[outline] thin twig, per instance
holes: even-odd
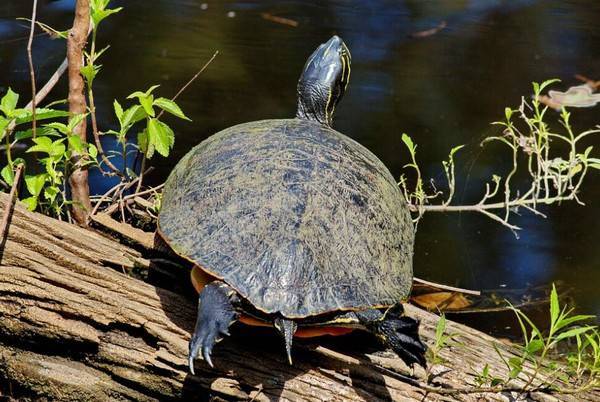
[[[99,155],[104,163],[112,171],[107,172],[98,164],[98,168],[103,176],[113,176],[117,175],[124,178],[124,174],[109,160],[104,151],[100,138],[100,134],[98,129],[96,111],[93,88],[92,87],[92,82],[87,82],[89,106],[92,126],[93,139]],[[89,55],[88,62],[91,64],[95,63],[96,54],[95,50],[97,30],[94,30],[90,22],[90,28],[92,35],[91,47]]]
[[[3,213],[2,220],[0,224],[0,245],[4,245],[8,229],[10,218],[14,207],[16,196],[20,182],[21,177],[24,167],[23,163],[16,166],[14,175],[13,182],[5,208]]]
[[[164,187],[164,183],[159,185],[148,189],[143,191],[137,192],[133,194],[128,195],[124,197],[124,200],[126,200],[150,193],[156,192]]]
[[[479,296],[482,295],[480,291],[466,289],[455,287],[450,286],[428,281],[417,277],[413,277],[413,281],[419,283],[437,288],[450,291]]]
[[[67,69],[68,65],[68,61],[66,57],[61,64],[49,79],[46,83],[37,93],[35,97],[35,103],[32,99],[25,107],[26,110],[33,110],[34,105],[36,106],[40,104],[51,91],[55,86],[58,82]],[[8,126],[6,136],[10,136],[16,125],[16,120],[12,120]],[[11,147],[15,145],[12,143]]]
[[[179,90],[171,100],[173,101],[177,99],[179,95],[181,95],[189,85],[191,85],[198,77],[212,62],[216,57],[220,51],[216,50],[213,55],[196,74]],[[164,111],[165,110],[162,110],[158,117],[160,117]]]
[[[216,57],[220,51],[216,50],[212,56],[193,77],[184,85],[181,88],[170,100],[174,101],[179,97],[200,75],[212,62]],[[143,174],[145,168],[146,160],[147,159],[145,154],[143,154],[142,159],[140,171],[140,179],[136,188],[136,193],[140,192],[143,182]],[[158,115],[157,118],[158,120],[163,115],[164,111],[163,109]]]
[[[523,206],[537,204],[545,204],[549,205],[556,202],[574,200],[574,194],[570,194],[567,196],[548,197],[539,199],[518,199],[507,202],[500,202],[488,204],[460,205],[426,205],[420,206],[427,212],[459,212],[474,211],[478,212],[483,210],[502,209]],[[414,211],[418,210],[416,205],[410,205],[410,209]]]
[[[111,188],[101,196],[101,197],[96,203],[90,214],[92,216],[96,214],[99,208],[104,201],[109,199],[109,195],[118,190],[120,186],[121,188],[125,183],[121,182]]]
[[[36,100],[36,85],[35,74],[32,55],[32,45],[35,27],[35,23],[37,14],[37,0],[33,0],[33,6],[29,37],[28,41],[27,50],[31,84],[32,94],[31,100]],[[32,105],[32,133],[34,139],[36,136],[36,107],[35,102]]]
[[[68,61],[66,57],[57,69],[42,88],[38,91],[35,97],[35,102],[35,106],[39,105],[54,87],[58,82],[61,77],[67,69],[68,65]],[[34,102],[31,101],[27,104],[26,109],[32,108],[34,106]]]

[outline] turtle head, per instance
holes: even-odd
[[[343,96],[349,81],[351,58],[350,53],[342,39],[334,35],[330,40],[319,46],[307,60],[297,86],[298,98],[298,105],[297,118],[315,120],[326,125],[331,125],[335,107]]]

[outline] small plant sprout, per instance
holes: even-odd
[[[592,156],[593,146],[587,146],[583,150],[581,145],[584,138],[600,134],[600,126],[575,134],[571,121],[571,115],[564,106],[557,119],[562,129],[555,131],[548,123],[548,106],[544,106],[540,100],[543,90],[559,80],[549,80],[542,83],[533,83],[534,96],[530,103],[523,98],[520,106],[516,109],[506,108],[504,112],[504,120],[492,123],[503,128],[502,135],[490,136],[482,141],[482,146],[495,142],[508,147],[511,156],[512,168],[503,176],[494,174],[486,187],[483,197],[477,203],[470,205],[453,205],[452,202],[456,187],[454,171],[454,156],[463,146],[453,147],[447,161],[442,162],[448,186],[448,197],[441,203],[435,205],[432,201],[439,198],[441,192],[434,188],[432,193],[427,193],[424,189],[421,171],[416,161],[416,146],[407,134],[403,134],[402,139],[411,156],[411,162],[405,166],[413,169],[416,173],[414,188],[408,189],[407,178],[404,174],[400,176],[399,184],[412,210],[416,215],[415,221],[419,220],[425,212],[436,211],[472,211],[481,213],[511,229],[515,234],[520,228],[509,221],[511,216],[520,207],[542,216],[539,205],[549,205],[571,200],[583,204],[577,196],[589,169],[600,169],[600,159]],[[528,178],[528,183],[524,189],[518,189],[515,177],[518,172],[525,172]]]
[[[440,356],[440,352],[446,348],[450,347],[453,343],[456,334],[450,334],[446,333],[446,327],[447,321],[444,313],[442,313],[437,323],[436,328],[434,341],[433,345],[428,346],[426,357],[428,361],[427,373],[428,382],[431,377],[431,370],[434,365],[443,364],[445,360]]]
[[[596,387],[600,384],[600,354],[598,330],[596,326],[582,324],[595,317],[590,315],[572,315],[572,310],[565,306],[561,308],[554,284],[550,296],[550,327],[546,335],[535,325],[531,319],[520,310],[511,306],[515,314],[523,335],[524,344],[518,347],[519,354],[507,359],[496,349],[507,369],[507,376],[501,383],[505,385],[517,378],[521,378],[526,383],[521,387],[523,392],[544,389],[560,393],[577,393]],[[556,352],[560,343],[574,342],[576,347],[575,351],[567,355],[566,364],[551,360],[551,354]],[[524,370],[526,362],[531,366],[532,370]],[[483,374],[479,377],[483,380],[487,376]],[[495,384],[499,383],[496,378]]]

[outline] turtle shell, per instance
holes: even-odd
[[[175,252],[197,264],[210,274],[225,281],[256,308],[266,313],[279,313],[288,318],[300,318],[328,312],[390,306],[406,298],[411,289],[414,231],[408,208],[394,178],[380,160],[360,144],[336,131],[319,123],[301,119],[257,121],[233,126],[212,136],[194,148],[178,163],[165,184],[159,221],[159,232]]]

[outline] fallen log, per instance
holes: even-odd
[[[424,372],[418,368],[414,373],[390,352],[381,350],[367,335],[355,334],[311,343],[295,341],[294,366],[288,365],[281,342],[274,332],[232,327],[232,335],[217,346],[214,354],[215,370],[197,360],[195,377],[188,373],[186,361],[187,343],[194,323],[196,307],[194,297],[135,279],[126,273],[135,270],[147,270],[152,265],[144,255],[102,234],[27,211],[17,202],[1,257],[0,274],[0,396],[22,400],[141,400],[301,400],[362,401],[387,400],[410,401],[448,401],[511,400],[516,393],[473,393],[474,376],[487,362],[493,374],[505,372],[504,365],[494,350],[495,343],[505,356],[511,356],[511,348],[480,332],[450,321],[446,330],[457,335],[460,342],[441,351],[444,364],[433,366],[434,382],[424,385]],[[437,316],[408,305],[408,313],[421,319],[422,336],[429,344],[434,336]],[[559,397],[537,392],[526,395],[532,400],[598,401],[599,392]],[[3,209],[8,197],[0,195],[0,205]]]

